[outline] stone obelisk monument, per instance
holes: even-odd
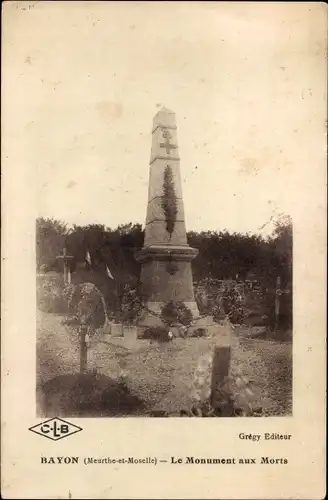
[[[190,310],[195,318],[199,316],[197,305],[194,296],[191,263],[199,251],[190,247],[187,242],[180,174],[180,164],[175,113],[163,107],[155,116],[153,122],[149,180],[148,202],[145,231],[144,246],[136,255],[136,259],[141,263],[141,292],[147,308],[155,313],[160,315],[163,305],[171,301],[184,303]]]

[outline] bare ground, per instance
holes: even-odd
[[[171,343],[159,344],[140,341],[131,349],[126,348],[118,342],[103,342],[97,335],[90,345],[88,353],[88,370],[97,370],[97,375],[89,374],[79,378],[79,347],[75,329],[62,324],[64,317],[54,314],[38,311],[37,334],[37,360],[38,414],[44,416],[144,416],[151,410],[164,410],[177,413],[180,409],[190,407],[192,379],[199,357],[212,350],[218,339],[177,339]],[[254,396],[254,404],[262,407],[264,416],[277,415],[292,415],[292,343],[245,338],[241,330],[232,348],[231,373],[238,371],[249,379]]]

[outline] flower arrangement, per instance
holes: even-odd
[[[161,313],[161,318],[164,324],[168,325],[169,327],[179,322],[181,325],[188,326],[191,324],[193,319],[191,311],[187,308],[183,302],[177,302],[171,301],[163,306]]]
[[[145,330],[143,335],[143,339],[148,339],[154,341],[160,342],[161,343],[165,342],[169,342],[170,338],[169,337],[169,333],[168,328],[161,326],[153,326],[155,327],[150,327]]]
[[[134,325],[137,323],[139,318],[143,311],[142,303],[140,298],[136,289],[126,286],[121,298],[121,318],[122,322],[127,324]]]

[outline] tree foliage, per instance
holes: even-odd
[[[38,218],[36,223],[37,269],[49,270],[54,269],[62,271],[62,263],[55,259],[61,253],[65,244],[68,252],[74,257],[71,263],[71,270],[80,276],[80,281],[93,281],[107,298],[111,295],[113,300],[120,302],[127,284],[137,290],[141,268],[134,257],[134,252],[143,246],[144,233],[141,225],[129,223],[117,227],[113,229],[104,225],[94,224],[83,226],[74,225],[69,231],[65,223],[51,219]],[[292,222],[289,216],[281,216],[276,220],[273,233],[270,238],[264,238],[260,235],[210,231],[188,232],[188,243],[200,251],[192,264],[194,280],[200,282],[207,279],[222,280],[238,279],[243,280],[248,278],[257,279],[265,286],[274,289],[277,276],[281,277],[281,287],[291,286],[292,276]],[[92,264],[91,268],[87,268],[85,259],[87,250],[91,256]],[[109,279],[106,273],[107,266],[116,280]]]
[[[271,241],[273,247],[273,251],[276,261],[276,265],[279,270],[282,281],[282,286],[291,284],[292,280],[292,269],[293,247],[293,238],[292,221],[289,215],[280,215],[278,219],[275,221],[273,235]]]
[[[51,218],[47,218],[39,217],[36,222],[36,263],[38,271],[43,264],[43,270],[49,270],[53,269],[56,262],[56,256],[61,253],[64,245],[64,236],[68,226],[64,223]]]

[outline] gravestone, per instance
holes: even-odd
[[[213,358],[212,368],[211,389],[210,397],[211,403],[214,408],[216,407],[217,401],[220,402],[220,386],[224,383],[225,377],[229,377],[230,366],[231,350],[230,346],[226,345],[227,346],[218,346],[214,349]]]
[[[123,329],[123,335],[125,343],[125,344],[130,347],[134,346],[137,343],[138,335],[137,327],[133,326],[124,326]]]
[[[120,323],[111,323],[110,333],[112,337],[122,337],[123,335],[123,325]]]
[[[148,311],[141,320],[141,324],[152,325],[158,321],[158,317],[164,304],[172,301],[176,302],[181,301],[190,309],[194,318],[198,317],[199,313],[194,295],[191,262],[199,252],[188,245],[187,240],[180,174],[180,161],[177,137],[177,130],[175,114],[169,110],[164,108],[155,115],[153,122],[149,180],[148,200],[145,231],[144,246],[135,256],[137,261],[141,263],[141,292]]]
[[[229,375],[230,371],[231,349],[229,344],[219,344],[208,352],[203,354],[199,357],[192,382],[191,395],[193,403],[193,408],[197,408],[200,417],[201,415],[201,407],[208,402],[210,411],[213,411],[219,407],[226,413],[230,413],[233,411],[229,393],[225,394],[223,390],[226,379]],[[227,406],[228,404],[229,408],[223,408]]]

